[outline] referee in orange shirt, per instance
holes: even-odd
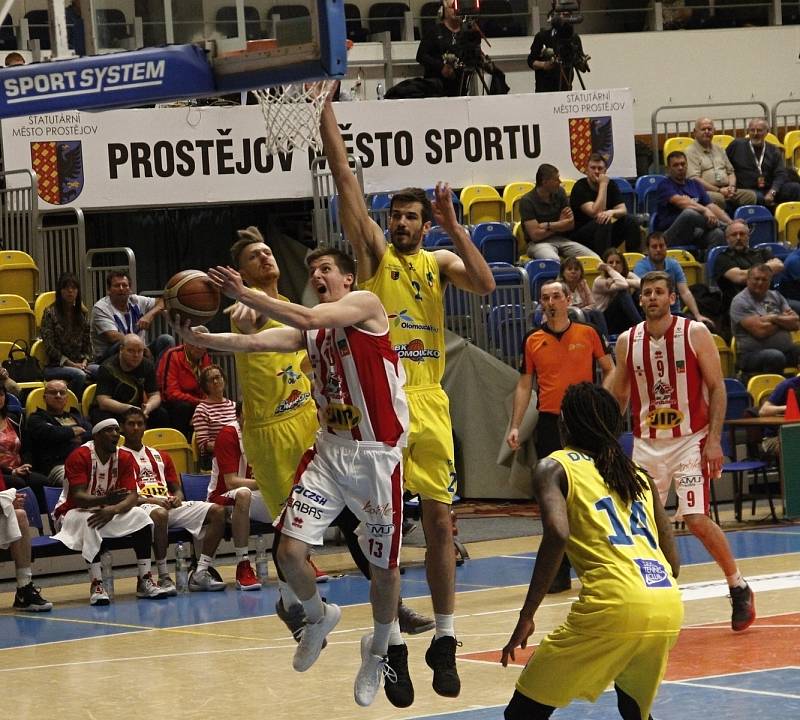
[[[524,364],[515,391],[511,423],[507,441],[512,450],[520,449],[519,428],[529,403],[533,385],[533,376],[536,375],[538,390],[538,420],[535,432],[535,447],[540,460],[562,447],[558,426],[558,419],[564,394],[570,385],[582,382],[593,382],[595,377],[595,361],[600,365],[605,385],[614,367],[609,351],[600,335],[593,326],[572,321],[568,315],[570,293],[563,282],[556,280],[541,286],[540,301],[546,319],[541,328],[531,333],[525,341]],[[570,588],[569,566],[566,557],[549,592],[560,592]]]

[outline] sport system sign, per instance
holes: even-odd
[[[231,107],[190,107],[108,111],[91,113],[75,111],[23,116],[2,121],[3,152],[6,169],[30,168],[39,174],[41,207],[71,205],[89,209],[261,201],[308,197],[313,194],[307,153],[267,154],[262,115],[257,105]],[[429,187],[443,179],[456,188],[476,183],[501,186],[515,180],[532,179],[540,163],[554,164],[564,178],[579,178],[591,151],[608,157],[610,175],[635,176],[632,99],[629,89],[580,92],[414,100],[337,103],[336,112],[348,150],[362,160],[366,192],[390,191],[405,186]]]

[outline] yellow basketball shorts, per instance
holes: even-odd
[[[536,650],[518,679],[516,687],[520,693],[539,703],[559,708],[567,706],[576,698],[594,702],[613,682],[636,701],[641,711],[643,720],[647,718],[665,672],[669,651],[677,639],[677,633],[673,635],[644,636],[640,635],[594,636],[581,634],[562,625],[546,637]]]
[[[404,471],[404,488],[414,494],[419,494],[423,500],[434,500],[451,505],[457,482],[454,461],[454,450],[448,397],[440,386],[406,388],[410,419],[407,445],[403,453]]]
[[[315,405],[311,402],[307,402],[294,414],[288,417],[282,417],[268,424],[252,427],[245,422],[243,430],[243,442],[245,453],[264,501],[273,518],[277,518],[294,482],[296,470],[303,455],[313,444],[318,427]]]

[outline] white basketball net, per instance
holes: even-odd
[[[289,153],[296,149],[312,148],[316,153],[322,153],[322,142],[320,134],[320,116],[327,97],[333,88],[335,81],[328,80],[310,83],[298,83],[286,84],[252,91],[259,101],[264,118],[266,130],[265,134],[267,149],[271,154],[278,152]]]

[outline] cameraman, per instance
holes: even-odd
[[[535,72],[535,92],[571,91],[576,67],[581,71],[588,71],[587,58],[584,54],[580,37],[574,30],[574,25],[582,21],[582,16],[576,13],[579,9],[579,3],[554,0],[548,18],[551,28],[541,30],[535,35],[527,61],[528,66]]]
[[[424,67],[424,78],[434,81],[432,85],[437,88],[441,85],[441,96],[458,97],[462,92],[462,80],[463,70],[456,68],[458,57],[457,47],[458,43],[458,35],[462,28],[462,20],[456,13],[454,0],[442,0],[442,5],[439,11],[440,20],[422,39],[419,45],[416,60]]]

